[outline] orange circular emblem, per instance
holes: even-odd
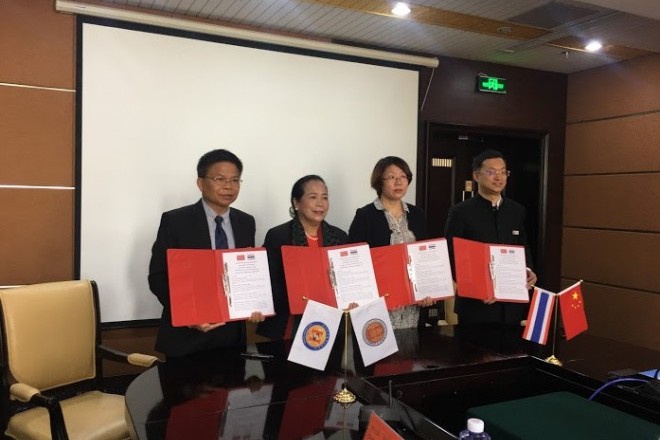
[[[318,350],[322,348],[327,344],[329,336],[328,328],[325,324],[318,322],[311,323],[304,329],[303,336],[304,345],[309,348],[313,350]]]
[[[363,331],[363,338],[366,343],[371,346],[376,346],[381,344],[385,339],[387,332],[387,328],[382,320],[378,319],[373,319],[364,324]]]

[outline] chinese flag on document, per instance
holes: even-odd
[[[564,290],[559,295],[559,300],[563,323],[567,341],[588,329],[588,326],[585,311],[583,298],[581,290],[581,281]]]

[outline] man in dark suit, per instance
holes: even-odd
[[[163,213],[155,243],[153,244],[148,279],[151,291],[157,296],[163,307],[155,348],[170,358],[221,347],[237,347],[246,343],[245,321],[239,321],[224,323],[207,323],[186,327],[173,327],[171,321],[170,303],[167,264],[167,248],[207,249],[255,247],[255,221],[253,216],[229,206],[236,200],[240,191],[243,164],[235,154],[223,149],[217,149],[204,154],[200,159],[197,166],[197,185],[203,197],[197,203]],[[249,320],[257,322],[263,320],[261,313],[255,311]]]
[[[481,242],[489,243],[525,246],[528,267],[527,276],[528,288],[536,282],[536,276],[531,269],[531,254],[527,245],[525,227],[525,208],[513,200],[502,196],[509,174],[503,154],[494,150],[486,150],[473,159],[473,179],[478,183],[478,193],[472,198],[453,206],[450,210],[445,230],[445,234],[453,262],[453,236]],[[457,296],[455,300],[455,311],[458,316],[458,325],[487,324],[503,324],[520,328],[520,321],[526,318],[527,304],[496,302],[492,300],[484,301]]]

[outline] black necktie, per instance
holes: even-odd
[[[216,249],[228,249],[228,241],[226,233],[222,227],[223,217],[217,215],[215,218],[216,227],[215,232],[215,239]]]

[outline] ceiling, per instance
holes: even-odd
[[[83,0],[78,2],[162,14],[220,24],[334,42],[422,55],[455,57],[563,73],[575,72],[654,53],[660,53],[660,0],[418,0],[408,3],[413,12],[406,18],[395,17],[390,11],[395,2],[380,0],[103,0]],[[604,46],[600,53],[589,53],[583,49],[585,41],[599,38]]]

